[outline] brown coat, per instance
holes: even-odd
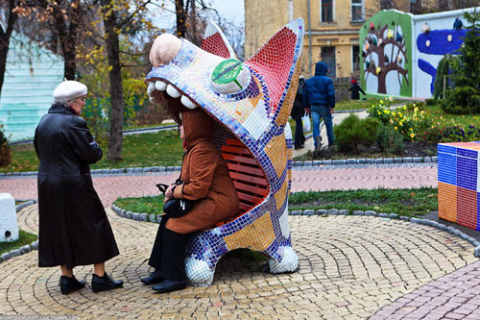
[[[175,188],[174,193],[174,198],[182,198],[190,200],[197,200],[192,210],[184,216],[179,218],[170,218],[166,224],[168,229],[181,234],[186,234],[201,230],[213,228],[219,222],[235,217],[239,212],[239,203],[237,193],[228,172],[227,164],[218,150],[211,141],[214,129],[214,121],[200,109],[195,110],[183,113],[183,122],[187,152],[184,158],[181,174],[181,180],[185,183]]]

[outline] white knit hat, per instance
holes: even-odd
[[[83,84],[77,81],[73,81],[65,80],[58,85],[54,91],[53,94],[55,101],[59,101],[66,102],[74,99],[79,97],[87,95],[87,87]]]

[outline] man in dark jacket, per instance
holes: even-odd
[[[77,280],[73,273],[73,268],[80,265],[94,264],[94,273],[92,279],[92,291],[97,292],[122,287],[124,282],[112,280],[105,271],[105,261],[118,255],[119,253],[105,210],[92,184],[89,165],[102,159],[102,150],[94,140],[85,122],[79,115],[84,105],[88,87],[76,81],[63,81],[54,91],[54,102],[47,114],[43,116],[35,131],[34,146],[40,162],[38,176],[39,232],[39,267],[61,266],[60,288],[63,295],[85,287],[85,282]]]
[[[304,87],[303,99],[305,108],[310,108],[313,121],[313,133],[315,150],[317,150],[321,147],[320,126],[320,122],[322,118],[326,126],[329,146],[333,146],[334,142],[332,115],[335,105],[335,92],[332,80],[326,76],[329,67],[324,62],[317,62],[315,69],[315,76],[307,80]]]
[[[305,137],[303,131],[302,117],[304,116],[305,110],[303,104],[303,89],[305,82],[305,77],[301,74],[299,81],[297,92],[294,103],[291,113],[291,117],[295,120],[296,124],[294,136],[294,149],[300,149],[304,147]]]

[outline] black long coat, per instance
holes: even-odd
[[[41,120],[35,131],[34,145],[40,162],[38,177],[39,223],[39,267],[47,267],[66,265],[68,269],[80,265],[94,264],[103,262],[119,254],[117,246],[105,211],[92,183],[89,165],[100,160],[102,156],[102,150],[94,140],[84,120],[59,104],[53,104],[49,111]]]

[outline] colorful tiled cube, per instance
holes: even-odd
[[[480,221],[479,217],[480,213],[480,195],[480,176],[479,172],[480,166],[480,142],[467,142],[465,143],[442,143],[438,145],[438,216],[443,219],[457,223],[463,226],[477,230],[480,230]]]

